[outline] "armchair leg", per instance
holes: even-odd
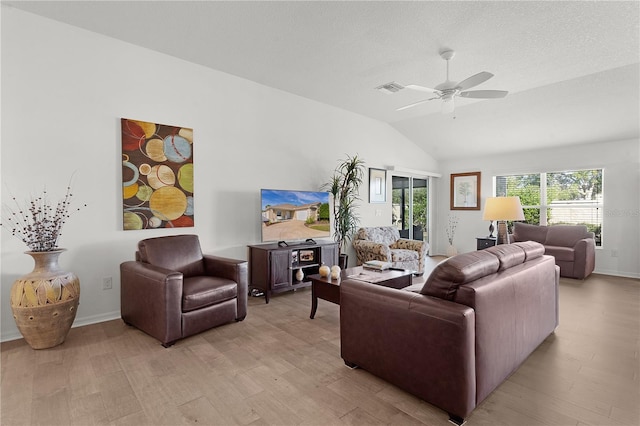
[[[466,422],[467,421],[463,418],[452,414],[448,414],[450,415],[449,420],[449,422],[457,426],[461,426],[465,424]]]
[[[345,365],[351,369],[355,369],[358,368],[358,365],[354,363],[350,362],[346,360],[344,360]]]
[[[162,345],[163,347],[168,348],[174,345],[176,341],[170,341],[172,342],[162,343]]]

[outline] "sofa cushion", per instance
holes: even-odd
[[[404,262],[419,261],[418,252],[413,250],[399,249],[392,249],[391,252],[392,262]]]
[[[187,312],[202,308],[211,305],[223,302],[237,297],[237,283],[231,280],[224,278],[208,276],[199,276],[184,279],[183,285],[182,308],[183,312]]]
[[[486,248],[487,252],[494,254],[498,259],[500,263],[499,270],[504,270],[516,265],[521,264],[525,261],[525,251],[520,247],[514,244],[501,244]]]
[[[548,227],[528,224],[519,222],[514,222],[513,235],[516,241],[520,242],[525,241],[535,241],[539,243],[544,244],[547,237]]]
[[[573,262],[575,259],[575,251],[573,248],[556,246],[551,246],[547,245],[545,248],[545,254],[555,257],[556,261],[564,261]]]
[[[540,243],[532,241],[526,241],[524,242],[519,242],[511,244],[520,247],[524,251],[525,255],[525,262],[542,256],[545,254],[545,246]]]
[[[434,269],[427,279],[420,293],[448,300],[453,300],[460,285],[470,282],[498,271],[500,266],[498,258],[493,254],[485,250],[481,250],[457,255],[442,262]]]
[[[584,225],[556,225],[548,227],[546,239],[544,245],[568,247],[574,247],[577,241],[588,237],[588,228]]]

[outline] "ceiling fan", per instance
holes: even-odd
[[[455,56],[455,51],[450,49],[440,50],[440,55],[447,63],[447,68],[446,81],[437,85],[433,88],[429,88],[413,84],[403,86],[395,82],[389,83],[375,88],[386,93],[394,93],[405,88],[422,92],[431,93],[433,97],[404,106],[397,109],[399,111],[414,107],[432,100],[438,99],[443,101],[442,108],[442,113],[452,113],[455,107],[454,98],[458,97],[482,99],[493,99],[505,97],[509,91],[495,90],[479,90],[469,91],[467,90],[480,84],[493,77],[493,74],[485,71],[476,74],[458,83],[454,81],[449,81],[449,60]]]

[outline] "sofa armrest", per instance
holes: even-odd
[[[592,238],[585,238],[576,242],[573,248],[574,250],[574,254],[573,277],[579,279],[583,279],[590,275],[595,270],[595,240]]]
[[[391,254],[390,247],[385,244],[375,242],[366,240],[353,240],[353,246],[356,252],[358,263],[360,265],[369,260],[377,260],[391,262]]]
[[[135,261],[128,261],[120,264],[121,280],[121,317],[126,323],[131,324],[166,344],[181,338],[182,329],[181,327],[183,274],[146,263]]]
[[[456,416],[465,418],[475,406],[476,384],[474,337],[475,313],[471,308],[456,303],[419,294],[354,280],[343,280],[340,286],[340,323],[341,355],[347,365],[356,365],[433,404]]]
[[[238,303],[237,319],[245,319],[247,311],[248,285],[248,261],[242,260],[234,259],[211,255],[204,255],[204,260],[205,270],[208,275],[226,278],[236,282],[238,286],[237,291]]]

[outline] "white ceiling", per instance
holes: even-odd
[[[435,1],[288,1],[284,2],[216,1],[2,1],[8,5],[54,19],[389,123],[438,160],[516,150],[640,137],[640,27],[640,1],[579,1],[489,2]],[[457,99],[455,115],[441,115],[439,101],[432,101],[409,110],[395,111],[399,107],[427,97],[409,89],[387,96],[374,88],[390,81],[432,87],[445,80],[446,63],[437,55],[440,48],[453,48],[457,54],[450,64],[450,79],[460,81],[483,70],[496,75],[475,89],[509,90],[507,98],[492,100]]]

